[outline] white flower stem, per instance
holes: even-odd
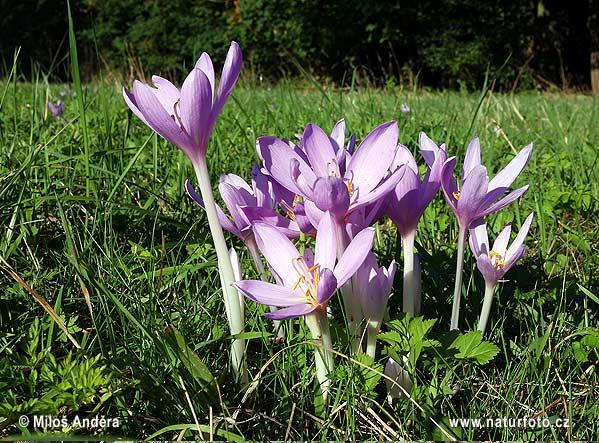
[[[367,327],[367,337],[366,354],[375,359],[376,355],[377,336],[378,336],[380,329],[380,322],[369,320]]]
[[[325,403],[327,402],[330,389],[330,381],[329,374],[334,370],[334,359],[333,355],[330,351],[332,348],[332,341],[329,328],[328,320],[325,310],[316,310],[305,316],[305,320],[317,345],[315,348],[315,361],[317,380],[318,380]]]
[[[248,240],[246,244],[256,268],[262,281],[268,282],[268,277],[259,254],[257,246],[254,240]],[[282,326],[281,321],[277,320],[273,320],[273,326],[274,330],[279,338],[284,338],[285,336],[284,330]],[[274,312],[278,309],[273,306],[269,306],[270,312]]]
[[[458,241],[458,250],[456,266],[456,270],[454,292],[451,322],[450,330],[458,329],[461,292],[463,268],[464,250],[466,235],[466,229],[461,227],[460,226]]]
[[[414,244],[416,231],[415,230],[402,237],[403,255],[404,259],[403,268],[403,312],[415,315],[416,296],[415,292],[416,286],[414,267]]]
[[[495,284],[485,283],[485,292],[483,304],[478,324],[478,330],[483,334],[485,333],[486,327],[490,312],[492,304],[495,286]]]
[[[243,334],[244,328],[244,317],[240,299],[236,290],[232,285],[235,281],[234,274],[222,228],[218,219],[215,202],[205,157],[193,163],[206,213],[217,256],[226,311],[231,335]],[[240,377],[242,383],[246,384],[248,380],[247,368],[245,362],[245,339],[235,339],[232,344],[232,352],[231,359],[234,372]]]
[[[420,315],[421,309],[421,294],[422,290],[421,285],[422,281],[421,274],[422,276],[420,261],[418,254],[414,254],[414,272],[413,270],[414,278],[414,288],[413,286],[414,294],[414,313],[416,316]]]
[[[354,292],[354,278],[352,277],[345,283],[341,289],[345,310],[347,324],[351,342],[351,352],[354,354],[361,352],[361,340],[360,327],[363,317],[361,308]],[[342,222],[335,222],[336,231],[337,253],[337,259],[340,260],[343,255],[348,244],[348,237]]]

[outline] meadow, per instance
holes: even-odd
[[[381,122],[397,119],[401,142],[416,152],[419,131],[424,131],[461,162],[469,139],[480,136],[483,161],[492,175],[528,143],[535,142],[532,159],[513,187],[531,184],[523,198],[488,219],[493,237],[508,221],[519,227],[528,213],[535,212],[524,259],[508,273],[496,297],[485,339],[500,350],[491,359],[466,359],[441,352],[447,340],[453,288],[457,230],[454,217],[440,194],[421,220],[416,242],[423,269],[422,332],[414,344],[420,351],[411,399],[387,401],[381,370],[393,345],[392,326],[384,325],[388,340],[380,342],[376,361],[348,357],[339,325],[331,325],[338,345],[330,406],[316,403],[311,338],[302,320],[287,320],[284,340],[274,337],[263,306],[246,303],[246,333],[250,386],[242,386],[232,375],[229,362],[230,338],[224,312],[215,255],[204,212],[187,197],[183,184],[194,172],[183,154],[147,129],[124,105],[119,84],[95,83],[83,86],[83,97],[69,86],[13,81],[0,83],[0,288],[0,435],[29,435],[37,431],[18,422],[20,414],[119,417],[121,427],[105,430],[58,428],[47,430],[47,435],[98,435],[128,438],[261,440],[406,439],[599,439],[599,388],[596,362],[599,354],[599,102],[590,96],[535,93],[506,95],[487,90],[477,94],[365,88],[334,89],[309,82],[268,85],[244,83],[236,88],[217,124],[207,154],[212,183],[225,171],[247,178],[256,157],[255,140],[260,134],[291,138],[312,121],[329,131],[337,120],[345,117],[349,132],[360,139]],[[484,285],[467,250],[460,329],[474,330],[480,310]],[[450,425],[450,418],[548,418],[550,427],[497,427],[480,429]],[[378,223],[375,248],[384,263],[401,258],[396,230],[389,220]],[[398,272],[390,305],[390,318],[400,323],[401,277]],[[54,119],[46,110],[47,100],[57,98],[66,91],[64,117]],[[255,277],[249,257],[238,240],[227,235],[227,242],[238,249],[246,276]],[[47,302],[59,318],[51,317],[41,304]],[[569,427],[557,427],[556,419],[568,419]],[[401,113],[401,103],[409,103],[411,113]]]

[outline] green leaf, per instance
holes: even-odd
[[[590,291],[584,287],[577,283],[577,285],[581,291],[581,292],[587,296],[592,300],[599,305],[599,298]]]
[[[482,341],[482,335],[480,331],[469,331],[471,332],[458,336],[450,346],[450,349],[456,349],[460,352],[454,356],[459,359],[467,359],[474,360],[480,364],[485,364],[492,360],[499,351],[499,348],[495,345],[491,343]]]
[[[167,326],[163,334],[168,345],[191,375],[204,389],[210,400],[216,400],[215,385],[215,380],[209,369],[201,360],[195,352],[188,347],[179,331],[172,326]]]
[[[581,342],[574,342],[571,346],[572,351],[575,359],[576,359],[576,361],[580,363],[584,363],[588,361],[588,354],[587,352],[582,345]]]

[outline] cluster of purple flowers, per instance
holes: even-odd
[[[206,210],[217,252],[228,317],[233,334],[243,330],[243,300],[234,290],[251,300],[272,307],[266,317],[277,321],[304,316],[315,338],[322,340],[324,347],[331,347],[327,311],[329,302],[339,289],[343,299],[344,313],[355,352],[364,351],[362,336],[366,337],[366,352],[374,357],[376,342],[393,284],[396,262],[381,266],[373,252],[374,224],[386,215],[394,222],[403,243],[403,311],[417,315],[420,308],[420,278],[418,257],[414,252],[414,241],[419,220],[440,189],[459,223],[458,258],[452,328],[457,328],[464,244],[469,232],[471,249],[489,292],[524,253],[524,240],[532,220],[531,213],[509,249],[510,226],[503,230],[490,249],[484,218],[503,208],[526,192],[526,186],[504,195],[531,158],[532,144],[519,152],[509,164],[490,181],[481,162],[479,139],[473,139],[468,147],[459,184],[454,177],[456,157],[447,158],[447,146],[438,145],[423,132],[419,136],[419,149],[423,160],[424,174],[409,149],[398,143],[399,131],[397,122],[392,121],[376,126],[357,146],[355,137],[347,137],[344,119],[338,121],[329,134],[316,124],[309,123],[295,141],[273,136],[260,136],[256,142],[258,162],[253,166],[250,184],[235,174],[222,174],[218,188],[226,209],[215,204],[207,174],[206,153],[213,128],[238,78],[242,63],[241,49],[234,41],[228,53],[217,88],[213,64],[207,53],[202,54],[180,89],[164,78],[152,76],[153,86],[136,81],[132,91],[124,90],[124,99],[134,114],[158,134],[179,148],[189,157],[196,171],[200,192],[188,181],[186,187],[189,196]],[[231,260],[222,236],[222,228],[238,237],[249,250],[260,275],[261,280],[245,280],[233,277]],[[321,360],[324,384],[332,363],[332,355],[325,355]],[[314,248],[298,248],[293,240],[314,237]],[[267,263],[270,276],[264,268],[260,252]],[[242,363],[238,355],[236,366],[241,369]],[[411,112],[406,104],[401,112]]]

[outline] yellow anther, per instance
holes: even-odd
[[[344,182],[350,195],[353,194],[354,190],[354,186],[352,182],[348,180]]]
[[[458,192],[453,192],[452,195],[456,200],[459,200],[460,196],[460,193]]]
[[[290,210],[289,209],[286,213],[287,217],[292,220],[295,221],[297,220],[297,218],[294,212]]]
[[[298,195],[296,194],[293,199],[292,203],[292,207],[294,207],[299,203],[303,202],[303,197],[300,195]]]
[[[494,250],[490,250],[489,257],[491,260],[492,265],[494,266],[496,270],[499,270],[503,269],[506,264],[506,262],[501,254]]]

